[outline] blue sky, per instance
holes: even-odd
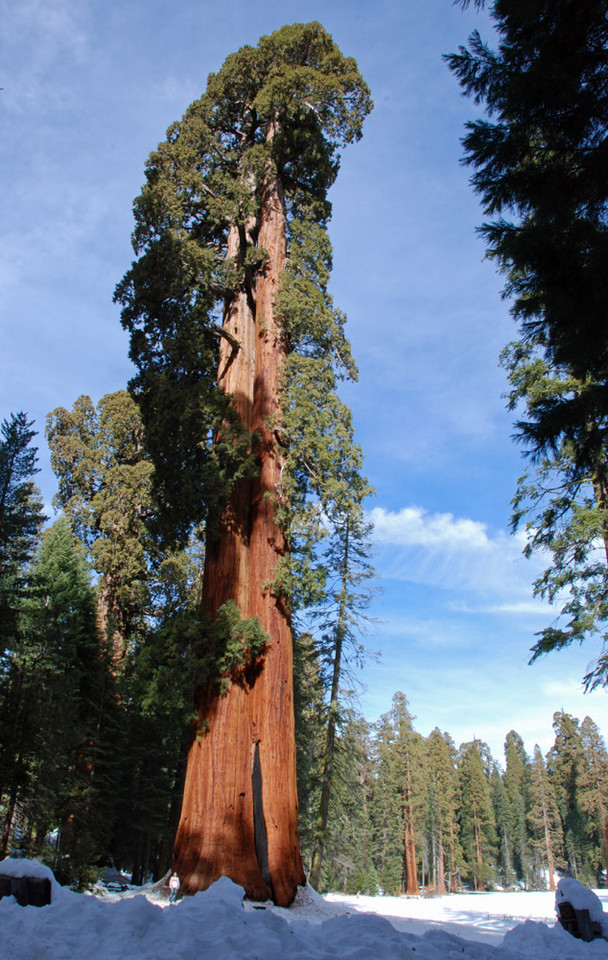
[[[603,691],[583,697],[580,679],[599,648],[593,642],[526,666],[534,633],[549,622],[552,611],[532,598],[530,585],[541,564],[521,558],[521,541],[508,535],[509,505],[522,464],[502,397],[506,387],[498,352],[516,334],[496,276],[474,231],[482,216],[459,159],[463,123],[474,114],[440,57],[464,42],[474,25],[488,33],[484,17],[454,8],[449,0],[257,0],[172,0],[2,0],[0,103],[2,187],[0,418],[23,408],[40,429],[41,487],[48,502],[55,488],[43,435],[46,414],[86,393],[94,399],[125,386],[132,372],[112,290],[130,264],[131,203],[142,185],[145,158],[231,52],[288,22],[320,20],[347,55],[355,56],[376,102],[360,143],[347,149],[332,196],[333,297],[349,317],[348,330],[360,371],[359,382],[346,391],[376,497],[371,504],[380,588],[365,644],[382,655],[364,666],[362,708],[372,721],[389,708],[394,691],[403,690],[423,735],[438,725],[459,743],[477,736],[486,740],[500,761],[505,733],[516,728],[529,750],[552,745],[552,713],[561,708],[581,718],[588,714],[608,732],[608,699]]]

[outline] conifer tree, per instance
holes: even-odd
[[[564,866],[562,854],[563,846],[563,829],[557,801],[539,745],[535,745],[530,782],[530,808],[527,818],[531,833],[530,843],[535,851],[540,868],[536,870],[540,878],[546,873],[550,890],[555,891],[555,870]]]
[[[98,636],[95,599],[88,566],[81,547],[76,543],[67,520],[61,517],[46,533],[32,571],[33,588],[22,606],[20,628],[20,641],[13,654],[8,679],[8,698],[2,722],[3,735],[9,733],[16,778],[10,788],[15,803],[9,807],[4,831],[9,831],[12,812],[18,805],[21,829],[30,834],[33,853],[41,852],[45,835],[54,827],[60,831],[54,867],[59,877],[87,885],[89,864],[105,852],[113,815],[112,763],[110,743],[116,732],[115,699],[107,660]]]
[[[497,841],[495,817],[492,803],[489,779],[489,774],[492,765],[488,747],[476,740],[468,743],[461,745],[458,758],[457,775],[460,803],[460,836],[467,872],[472,881],[476,891],[481,891],[494,883],[496,875]]]
[[[59,407],[47,416],[47,438],[51,452],[51,462],[60,487],[53,503],[70,518],[75,532],[87,550],[91,565],[99,575],[98,600],[100,627],[113,649],[113,658],[117,667],[125,656],[129,645],[142,630],[151,610],[152,600],[150,583],[156,559],[154,545],[145,523],[153,514],[151,491],[152,465],[143,448],[143,427],[137,406],[126,390],[104,396],[96,408],[88,396],[79,396],[71,411]]]
[[[552,624],[540,631],[532,650],[532,662],[546,653],[600,634],[602,639],[602,650],[584,679],[588,689],[606,682],[608,663],[606,623],[608,619],[608,475],[606,471],[606,453],[601,424],[590,420],[587,425],[588,435],[595,434],[593,457],[583,464],[579,461],[576,445],[566,436],[552,450],[534,459],[535,463],[518,481],[517,491],[513,501],[512,527],[516,531],[524,522],[527,539],[524,554],[529,556],[536,552],[551,558],[551,563],[534,583],[534,594],[562,605]],[[503,352],[502,361],[510,380],[509,406],[512,410],[522,403],[529,418],[534,418],[548,401],[561,403],[568,396],[580,394],[584,386],[566,367],[548,363],[534,342],[510,344]]]
[[[37,471],[37,448],[31,444],[36,433],[25,412],[19,412],[4,420],[0,428],[0,672],[4,665],[5,657],[15,642],[19,607],[25,592],[29,565],[37,545],[45,517],[42,510],[42,502],[33,480]]]
[[[37,469],[37,448],[31,445],[35,432],[25,413],[19,412],[4,420],[0,428],[0,814],[2,818],[0,829],[0,855],[6,855],[18,801],[27,777],[26,742],[35,725],[30,713],[23,718],[23,728],[17,721],[24,703],[20,682],[16,678],[15,658],[22,642],[21,616],[24,604],[31,590],[30,563],[39,542],[44,517],[41,499],[33,481]]]
[[[430,878],[434,890],[439,894],[456,891],[458,887],[458,879],[462,866],[462,853],[458,839],[457,804],[455,781],[455,751],[453,743],[447,734],[442,734],[438,728],[434,728],[426,742],[425,766],[427,771],[425,809],[425,834],[427,846],[429,850]]]
[[[413,729],[413,718],[408,708],[408,701],[403,693],[397,692],[393,697],[391,710],[380,718],[377,727],[377,784],[376,807],[382,807],[382,819],[378,825],[382,831],[377,840],[380,862],[378,871],[381,884],[385,890],[411,894],[418,893],[418,867],[417,836],[420,840],[423,797],[421,786],[423,742],[421,736]]]
[[[604,153],[608,130],[606,40],[607,0],[531,0],[526,4],[511,0],[476,0],[476,6],[487,6],[498,37],[498,49],[492,50],[475,31],[467,46],[446,58],[466,94],[486,107],[487,118],[468,123],[464,142],[466,163],[474,168],[472,182],[491,221],[481,227],[489,255],[507,277],[506,295],[514,296],[513,312],[525,336],[540,342],[551,366],[565,367],[583,384],[583,390],[560,397],[549,397],[523,432],[533,452],[542,452],[566,436],[575,446],[580,464],[594,458],[599,433],[588,426],[604,424],[607,411],[605,387],[608,370],[608,337],[605,320],[607,284],[605,265],[607,246],[605,214],[608,186]],[[467,7],[470,0],[459,0],[461,6]]]
[[[318,809],[325,726],[325,691],[319,652],[315,638],[305,629],[301,634],[294,631],[294,705],[297,760],[298,804],[298,820],[299,836],[304,863],[310,863]]]
[[[330,210],[325,194],[337,175],[340,146],[360,137],[362,123],[372,103],[353,60],[343,56],[320,24],[287,26],[232,55],[148,161],[147,182],[135,204],[135,262],[117,289],[138,372],[132,386],[142,412],[166,533],[175,540],[204,520],[206,541],[201,642],[214,661],[200,677],[175,860],[185,890],[195,892],[225,874],[244,886],[250,896],[289,904],[303,875],[296,831],[296,790],[289,574],[291,501],[297,501],[305,514],[308,497],[317,498],[324,484],[323,467],[333,471],[332,443],[339,450],[351,443],[345,409],[336,398],[337,377],[355,375],[342,322],[326,290],[332,256],[325,229]],[[304,452],[316,451],[318,472],[310,469],[310,457],[297,457],[298,393],[318,394],[318,442],[308,436]],[[225,742],[234,744],[228,759]]]
[[[593,870],[590,854],[590,841],[588,833],[588,818],[581,808],[578,785],[578,779],[582,756],[582,745],[578,719],[562,711],[557,711],[553,717],[553,727],[555,731],[555,740],[547,758],[547,762],[551,783],[554,789],[563,827],[565,856],[570,874],[584,883],[593,883]]]
[[[600,866],[608,871],[608,754],[603,737],[594,721],[586,716],[580,725],[581,753],[578,772],[577,792],[579,805],[583,813],[587,815],[590,821],[588,827],[598,852],[598,865],[597,874],[601,873]]]
[[[530,880],[530,853],[528,845],[528,831],[526,819],[529,801],[529,789],[530,765],[521,736],[513,730],[506,735],[504,749],[506,765],[503,779],[509,806],[510,833],[513,847],[513,865],[517,876],[528,887]]]
[[[369,727],[365,720],[351,709],[343,711],[348,715],[342,717],[336,742],[334,787],[325,836],[323,863],[318,887],[323,890],[336,889],[349,893],[360,893],[376,894],[378,889],[378,878],[373,859],[373,844],[371,818],[371,793],[373,789],[373,778],[370,759],[370,744]]]
[[[117,810],[109,840],[115,862],[132,872],[133,882],[141,882],[149,873],[168,870],[170,850],[176,825],[174,809],[183,774],[183,756],[193,688],[194,657],[186,655],[197,619],[194,600],[201,571],[201,559],[192,547],[185,551],[161,553],[149,527],[156,516],[151,487],[152,464],[143,447],[143,426],[137,404],[125,390],[104,396],[96,407],[87,396],[80,396],[70,411],[59,407],[47,417],[47,436],[59,488],[55,501],[69,517],[97,575],[97,603],[100,646],[111,659],[120,721],[113,748],[113,776],[117,778]]]
[[[337,736],[344,698],[344,677],[351,661],[364,653],[360,639],[361,620],[370,602],[370,595],[367,583],[373,575],[369,559],[370,549],[370,527],[363,518],[362,499],[354,499],[352,486],[342,504],[334,500],[333,509],[328,516],[330,544],[324,555],[324,566],[329,582],[329,600],[322,609],[321,620],[323,635],[321,650],[329,692],[321,778],[321,786],[314,849],[309,878],[311,884],[317,888],[320,878],[324,844],[334,783],[334,762]],[[365,486],[361,485],[364,494]]]
[[[512,832],[512,820],[509,802],[504,781],[498,766],[493,764],[490,783],[498,844],[498,865],[502,886],[507,887],[512,886],[516,878],[514,867],[514,840]]]
[[[527,414],[517,425],[517,435],[537,470],[519,480],[514,522],[527,515],[531,540],[527,550],[549,548],[553,563],[535,585],[535,591],[553,601],[569,593],[559,621],[542,631],[533,649],[534,658],[601,630],[605,648],[608,608],[608,475],[606,471],[606,386],[608,375],[608,337],[605,324],[608,179],[604,159],[607,127],[606,0],[565,0],[556,4],[543,0],[474,0],[477,7],[487,6],[500,43],[492,50],[475,30],[467,46],[446,58],[466,94],[485,106],[487,118],[467,123],[464,163],[473,167],[472,183],[490,220],[480,230],[487,243],[487,253],[507,279],[505,295],[513,298],[512,313],[519,324],[522,343],[515,346],[524,358],[519,383]],[[605,682],[608,658],[605,649],[585,680],[591,685]],[[464,9],[471,1],[457,0]]]

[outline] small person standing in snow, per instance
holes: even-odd
[[[169,888],[170,892],[169,901],[171,903],[175,903],[177,899],[177,895],[180,887],[180,883],[179,878],[176,872],[174,872],[171,877],[169,883]]]

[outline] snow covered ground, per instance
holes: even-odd
[[[554,896],[548,893],[463,894],[430,899],[419,898],[319,896],[309,888],[301,890],[292,908],[283,909],[242,902],[242,889],[225,878],[203,893],[170,906],[167,894],[155,887],[100,896],[79,895],[58,886],[47,868],[25,861],[2,861],[0,871],[52,877],[52,904],[42,908],[18,906],[11,896],[0,900],[0,960],[113,960],[118,956],[136,960],[406,960],[594,960],[608,957],[608,943],[604,939],[583,944],[555,925]],[[598,893],[608,913],[608,891]]]

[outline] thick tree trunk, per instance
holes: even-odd
[[[274,504],[281,493],[282,459],[275,435],[280,416],[279,388],[285,351],[283,335],[274,313],[274,303],[286,254],[286,220],[283,193],[278,176],[268,179],[263,195],[258,246],[269,253],[266,268],[258,282],[256,308],[256,333],[253,427],[259,438],[259,473],[252,483],[251,547],[250,556],[251,596],[251,616],[257,616],[269,638],[261,672],[252,689],[250,697],[253,769],[260,772],[255,778],[256,847],[260,864],[267,869],[267,879],[275,902],[281,906],[291,903],[299,886],[305,882],[297,833],[297,801],[295,727],[293,696],[293,654],[290,614],[284,602],[275,596],[267,583],[287,548],[285,538],[276,521]]]
[[[289,614],[267,585],[287,545],[274,517],[274,500],[280,484],[281,465],[268,419],[279,414],[278,385],[283,354],[281,333],[274,319],[273,303],[285,257],[285,209],[278,179],[270,179],[264,191],[258,244],[270,254],[264,274],[258,278],[255,323],[252,311],[252,297],[243,290],[229,306],[223,325],[240,347],[222,339],[218,380],[229,394],[246,429],[256,431],[259,439],[259,476],[237,483],[221,518],[220,534],[207,545],[203,586],[203,607],[214,615],[225,601],[235,600],[244,619],[257,616],[270,641],[257,664],[238,678],[231,678],[227,693],[220,696],[212,685],[198,692],[198,721],[189,754],[180,822],[176,839],[174,864],[186,892],[195,893],[224,875],[243,886],[249,898],[263,900],[272,897],[279,906],[291,903],[304,878],[297,836],[297,807],[292,672],[292,640]],[[229,238],[229,255],[239,256],[236,228]]]
[[[210,684],[197,692],[197,719],[188,756],[181,813],[174,850],[174,869],[178,872],[184,892],[195,893],[225,875],[244,886],[249,896],[260,899],[267,899],[271,892],[259,872],[253,839],[253,808],[249,725],[247,701],[248,692],[242,684],[230,683],[226,695],[220,696],[214,685]],[[221,517],[218,533],[207,538],[202,600],[203,611],[213,615],[229,600],[235,601],[243,618],[249,618],[249,537],[250,481],[243,479],[235,487]],[[246,428],[251,429],[253,404],[254,319],[247,293],[241,290],[227,306],[223,326],[233,340],[221,338],[218,374],[218,384],[233,397],[234,407]],[[239,231],[233,226],[228,239],[228,256],[236,260],[240,257]]]

